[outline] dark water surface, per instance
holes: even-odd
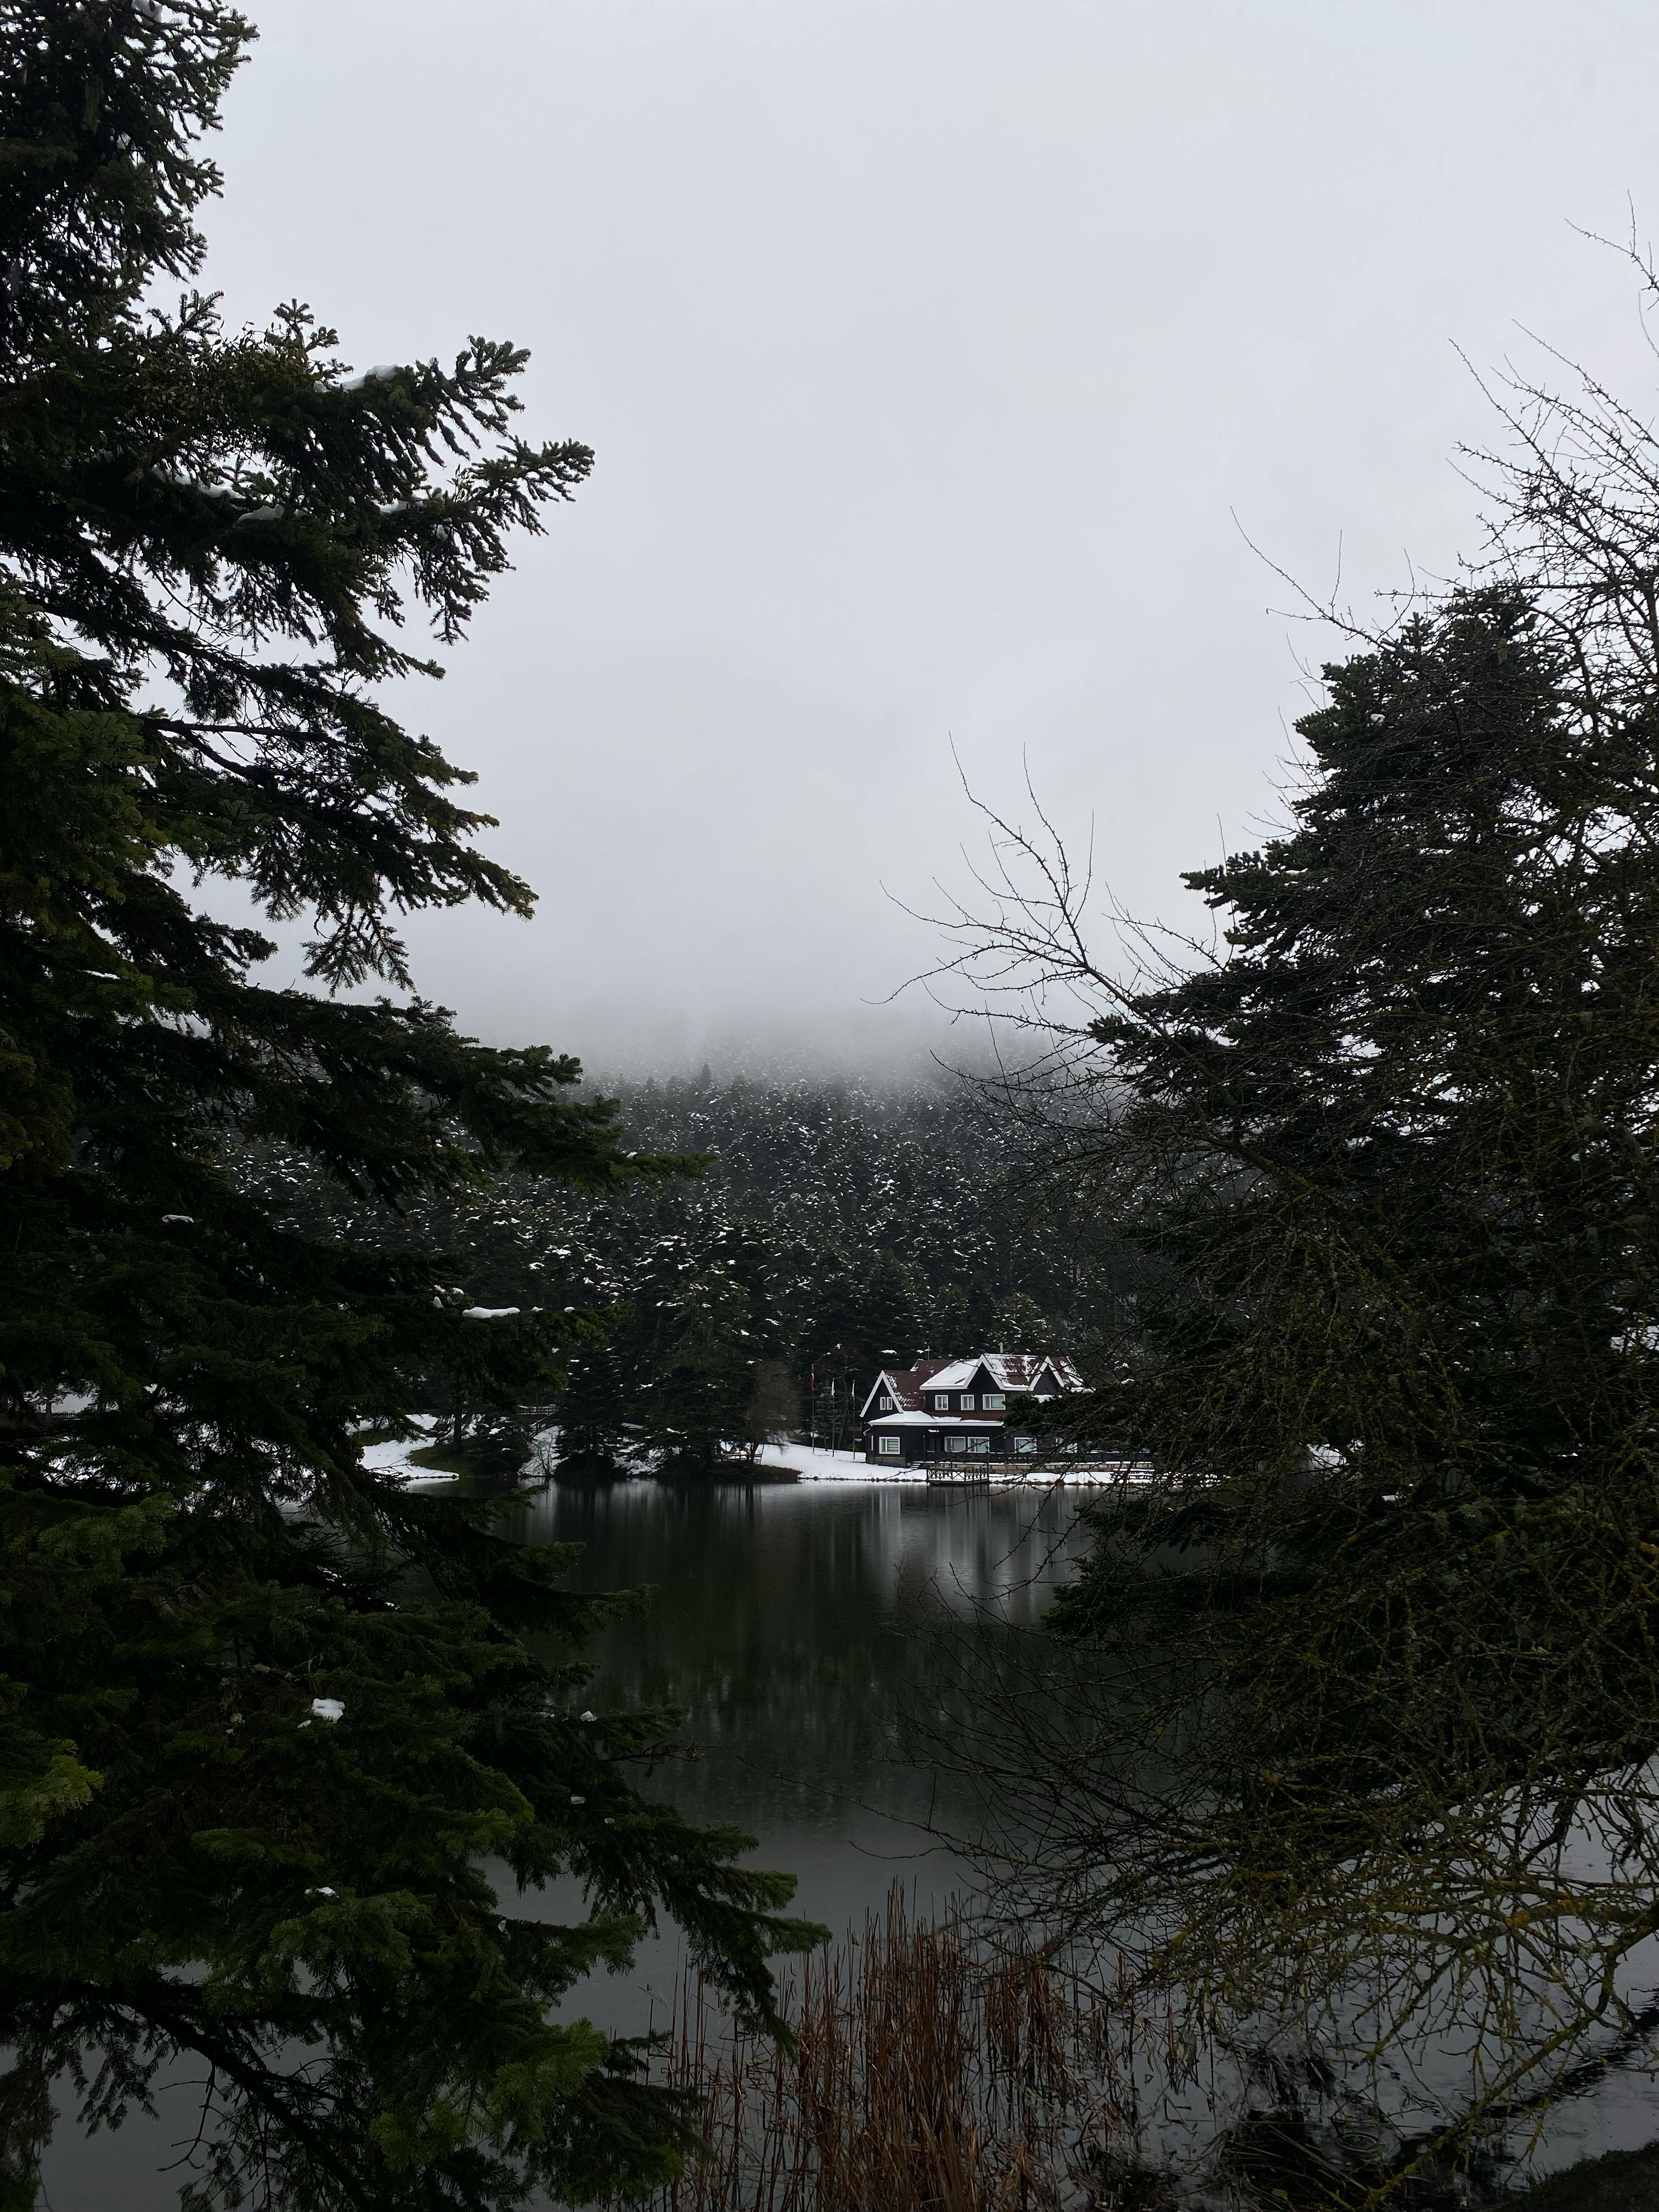
[[[926,1843],[902,1824],[924,1812],[928,1779],[896,1760],[895,1719],[923,1671],[927,1630],[942,1617],[1029,1624],[1039,1618],[1079,1553],[1075,1507],[1060,1490],[1031,1496],[893,1483],[731,1483],[669,1486],[639,1480],[593,1492],[555,1488],[521,1517],[527,1540],[581,1544],[573,1588],[652,1587],[647,1612],[610,1624],[591,1648],[595,1696],[616,1705],[672,1704],[686,1710],[684,1732],[702,1747],[694,1764],[661,1769],[655,1787],[693,1816],[747,1824],[803,1878],[802,1906],[817,1917],[844,1917],[888,1880],[860,1866],[859,1848],[867,1845],[910,1862]]]
[[[1077,1492],[994,1492],[897,1483],[738,1480],[696,1485],[637,1480],[598,1488],[554,1487],[526,1505],[514,1524],[525,1542],[581,1544],[572,1586],[595,1589],[652,1584],[649,1610],[610,1624],[591,1649],[592,1704],[678,1705],[702,1756],[661,1768],[643,1788],[700,1820],[743,1826],[760,1838],[754,1863],[798,1875],[796,1910],[840,1931],[902,1879],[924,1909],[964,1884],[966,1871],[925,1829],[930,1817],[948,1830],[968,1812],[946,1779],[902,1763],[899,1714],[922,1683],[930,1625],[1035,1622],[1078,1554]],[[77,2136],[68,2097],[46,2174],[51,2212],[158,2212],[174,2203],[185,2170],[164,2173],[194,2134],[198,2108],[189,2064],[158,2098],[159,2117],[88,2141]],[[672,1932],[644,1947],[630,1974],[591,1976],[564,2008],[623,2033],[664,2021],[681,1957]],[[509,1909],[564,1918],[580,1910],[576,1897],[550,1889]]]
[[[576,1586],[656,1585],[648,1614],[614,1625],[597,1645],[593,1702],[679,1704],[704,1755],[687,1767],[662,1769],[649,1788],[698,1819],[738,1823],[761,1838],[755,1862],[799,1876],[796,1909],[841,1933],[902,1880],[924,1912],[971,1882],[970,1870],[928,1831],[970,1828],[974,1805],[950,1776],[905,1763],[901,1715],[929,1705],[934,1627],[953,1620],[976,1635],[1038,1621],[1083,1548],[1076,1515],[1087,1493],[1058,1489],[1034,1495],[858,1483],[669,1486],[639,1481],[599,1492],[554,1491],[523,1516],[526,1540],[582,1542]],[[1655,2084],[1638,2069],[1620,2067],[1556,2107],[1533,2151],[1540,2173],[1609,2148],[1632,2148],[1654,2138],[1659,2118]],[[568,2007],[622,2033],[665,2024],[682,1958],[672,1936],[643,1947],[629,1975],[590,1978]],[[1202,2080],[1176,2096],[1159,2093],[1149,2074],[1150,2143],[1189,2166],[1213,2135],[1217,2115]],[[1457,2100],[1462,2060],[1428,2047],[1420,2057],[1421,2124]],[[1632,1985],[1659,1969],[1659,1946],[1651,1941],[1628,1972]],[[520,1908],[572,1911],[574,1897]],[[1510,2149],[1526,2149],[1523,2125]]]
[[[700,1820],[745,1828],[760,1838],[753,1862],[798,1875],[797,1911],[841,1932],[902,1881],[924,1912],[969,1882],[969,1870],[928,1829],[960,1832],[973,1808],[951,1777],[904,1762],[901,1715],[929,1701],[929,1659],[941,1624],[975,1637],[1036,1622],[1081,1550],[1076,1513],[1086,1493],[976,1492],[860,1480],[840,1482],[731,1481],[696,1486],[637,1480],[593,1490],[557,1486],[526,1503],[513,1524],[524,1542],[580,1544],[572,1585],[597,1590],[651,1584],[649,1609],[609,1625],[588,1653],[596,1670],[586,1702],[680,1706],[701,1756],[663,1766],[641,1786]],[[158,2096],[159,2116],[88,2142],[76,2134],[69,2099],[46,2174],[51,2212],[160,2212],[174,2204],[199,2106],[188,2063]],[[1659,2120],[1654,2083],[1635,2069],[1620,2069],[1552,2113],[1537,2152],[1537,2171],[1653,2139]],[[674,1932],[665,1929],[620,1977],[597,1973],[573,1991],[563,2009],[622,2033],[665,2024],[683,1958]],[[1165,2106],[1157,2136],[1177,2158],[1204,2144],[1215,2127],[1200,2083]],[[581,1899],[562,1885],[512,1903],[510,1910],[563,1920],[580,1914]],[[1631,1966],[1653,1980],[1659,1959]]]
[[[894,1482],[730,1482],[668,1485],[641,1480],[596,1490],[553,1489],[523,1516],[526,1540],[584,1546],[574,1587],[653,1586],[647,1613],[610,1625],[593,1647],[593,1703],[678,1705],[701,1756],[660,1770],[644,1788],[701,1820],[735,1824],[759,1838],[754,1863],[792,1871],[799,1881],[793,1910],[842,1932],[900,1880],[926,1909],[968,1881],[968,1872],[928,1828],[959,1832],[972,1808],[949,1778],[906,1759],[902,1717],[926,1703],[932,1630],[950,1620],[985,1633],[1037,1620],[1078,1556],[1077,1492],[977,1491]],[[573,2008],[621,2031],[659,2022],[679,1948],[670,1940],[646,1948],[632,1980],[593,1977],[575,1993]],[[550,1908],[568,1911],[572,1900],[549,1893]]]

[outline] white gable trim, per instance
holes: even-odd
[[[890,1370],[882,1370],[860,1409],[860,1420],[869,1420],[871,1408],[884,1390],[894,1400],[896,1406],[902,1403],[902,1395],[891,1381]]]

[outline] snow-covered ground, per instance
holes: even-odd
[[[866,1463],[861,1453],[794,1443],[773,1443],[761,1447],[757,1455],[757,1465],[765,1468],[795,1471],[804,1480],[871,1482],[913,1481],[920,1479],[920,1471],[901,1468],[884,1468]]]
[[[793,1474],[804,1481],[920,1485],[927,1481],[927,1470],[917,1465],[884,1466],[866,1461],[862,1454],[797,1443],[772,1443],[762,1447],[757,1455],[757,1468],[781,1474]],[[1048,1488],[1056,1483],[1092,1486],[1143,1479],[1146,1471],[1140,1468],[1024,1466],[1000,1462],[994,1469],[974,1469],[976,1475],[985,1472],[998,1487]],[[441,1485],[459,1480],[454,1474],[411,1465],[409,1454],[421,1446],[419,1440],[372,1444],[363,1449],[363,1463],[368,1469],[415,1485]],[[549,1431],[538,1438],[539,1464],[550,1473],[556,1445],[556,1432]],[[647,1462],[640,1462],[633,1470],[641,1477],[652,1473]],[[431,1416],[416,1416],[425,1428],[436,1426]]]
[[[449,1484],[459,1480],[454,1473],[414,1466],[410,1462],[409,1453],[422,1447],[422,1437],[402,1441],[372,1444],[362,1449],[362,1465],[371,1472],[394,1476],[408,1485]],[[437,1425],[434,1416],[416,1415],[412,1418],[428,1432]]]
[[[927,1471],[917,1464],[884,1467],[866,1461],[862,1454],[794,1443],[763,1445],[757,1457],[761,1467],[797,1472],[802,1480],[814,1481],[925,1483]],[[1056,1468],[1053,1466],[998,1462],[993,1468],[975,1468],[975,1475],[988,1474],[996,1486],[1047,1488],[1056,1483],[1098,1485],[1143,1479],[1146,1469],[1118,1466]]]

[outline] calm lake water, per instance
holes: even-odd
[[[1037,1621],[1082,1548],[1076,1518],[1086,1492],[1020,1494],[887,1483],[737,1481],[692,1486],[637,1480],[596,1489],[555,1487],[525,1505],[514,1524],[521,1541],[583,1547],[570,1578],[575,1588],[653,1587],[649,1610],[611,1624],[592,1647],[592,1703],[675,1705],[702,1755],[663,1767],[642,1787],[700,1820],[739,1826],[760,1838],[753,1861],[799,1876],[796,1910],[841,1932],[902,1880],[924,1911],[970,1881],[969,1871],[928,1832],[929,1820],[949,1832],[972,1815],[948,1778],[904,1762],[900,1717],[925,1691],[930,1627],[953,1619],[976,1634]],[[51,2212],[158,2212],[174,2204],[182,2172],[162,2172],[194,2131],[196,2101],[184,2086],[161,2094],[159,2118],[86,2142],[64,2126],[46,2171]],[[1620,2072],[1551,2116],[1539,2170],[1651,2139],[1659,2125],[1654,2085],[1639,2073]],[[643,1948],[628,1973],[589,1977],[563,2008],[622,2033],[665,2023],[682,1955],[671,1929]],[[579,1898],[552,1888],[517,1903],[516,1911],[566,1919],[580,1911]],[[1202,2141],[1210,2125],[1199,2099],[1184,2118],[1170,2109],[1171,2140]]]
[[[927,1698],[929,1629],[951,1616],[986,1633],[1037,1621],[1083,1548],[1076,1516],[1088,1493],[1058,1488],[1036,1496],[866,1483],[664,1486],[638,1481],[596,1492],[553,1491],[522,1516],[526,1541],[580,1541],[586,1548],[573,1582],[599,1589],[648,1582],[657,1593],[645,1618],[617,1623],[595,1647],[595,1696],[621,1703],[674,1703],[689,1710],[685,1731],[705,1748],[695,1764],[661,1771],[652,1788],[698,1819],[737,1822],[761,1838],[755,1862],[798,1874],[796,1909],[841,1932],[902,1880],[924,1911],[971,1882],[971,1873],[927,1832],[972,1825],[972,1807],[947,1778],[904,1762],[901,1714]],[[1535,2154],[1539,2173],[1612,2148],[1636,2148],[1659,2131],[1656,2085],[1639,2071],[1620,2069],[1555,2109]],[[666,2021],[681,1959],[678,1943],[669,1935],[641,1949],[631,1974],[590,1978],[568,2008],[624,2033]],[[1199,2154],[1216,2124],[1201,2082],[1163,2104],[1150,2138],[1183,2162]],[[1425,2057],[1419,2126],[1463,2070]],[[1630,1980],[1653,1979],[1659,1947],[1650,1944]],[[548,1897],[546,1909],[568,1912],[575,1900]]]
[[[520,1525],[526,1541],[580,1543],[574,1587],[653,1586],[648,1612],[611,1625],[592,1648],[595,1702],[680,1706],[700,1757],[659,1769],[646,1789],[701,1820],[737,1824],[759,1838],[753,1863],[793,1872],[799,1882],[793,1910],[842,1931],[900,1880],[927,1908],[966,1882],[967,1873],[927,1831],[967,1814],[944,1778],[904,1759],[901,1720],[925,1680],[929,1628],[952,1616],[963,1622],[1029,1624],[1039,1618],[1079,1553],[1077,1491],[1025,1494],[893,1483],[738,1481],[669,1485],[641,1480],[583,1491],[556,1486],[526,1510]],[[659,2022],[680,1955],[668,1935],[643,1949],[632,1978],[592,1977],[568,2007],[621,2031]],[[573,1900],[547,1892],[545,1910],[563,1913]]]
[[[1078,1555],[1077,1491],[1020,1494],[890,1483],[726,1480],[690,1486],[640,1480],[596,1488],[555,1486],[527,1504],[513,1525],[524,1542],[584,1547],[569,1579],[574,1588],[653,1587],[648,1611],[611,1624],[591,1648],[593,1703],[678,1705],[702,1756],[661,1768],[644,1789],[700,1820],[739,1826],[760,1838],[753,1861],[799,1876],[795,1910],[841,1931],[902,1880],[925,1909],[964,1883],[966,1872],[925,1831],[929,1815],[951,1826],[949,1787],[901,1760],[899,1714],[920,1678],[930,1621],[1034,1622]],[[66,2121],[47,2164],[52,2212],[158,2212],[174,2203],[182,2172],[161,2172],[194,2130],[195,2100],[184,2087],[162,2093],[158,2118],[85,2142]],[[664,2021],[680,1958],[670,1931],[643,1948],[632,1973],[590,1977],[564,2008],[622,2033]],[[577,1900],[550,1889],[514,1908],[563,1918]]]

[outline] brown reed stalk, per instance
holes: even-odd
[[[1114,2039],[1066,1973],[1030,1950],[993,1950],[954,1913],[938,1922],[917,1920],[896,1885],[879,1914],[785,1978],[781,1996],[792,2045],[743,2034],[700,1978],[688,1974],[677,1989],[674,2025],[659,2067],[664,2079],[702,2100],[704,2151],[652,2200],[653,2212],[1051,2212],[1079,2200],[1079,2162],[1127,2120],[1100,2060]]]

